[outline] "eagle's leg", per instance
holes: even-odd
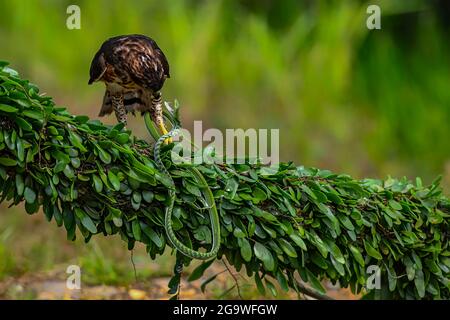
[[[122,94],[114,94],[116,95],[111,95],[111,100],[114,111],[118,122],[123,123],[125,127],[127,124],[127,114],[126,109],[124,105],[124,99]]]
[[[161,131],[163,135],[167,134],[168,132],[167,128],[165,127],[163,115],[161,92],[157,92],[152,94],[152,116],[153,120],[158,127]],[[166,145],[167,144],[172,142],[172,138],[169,138],[165,140]]]

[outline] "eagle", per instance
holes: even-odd
[[[164,135],[168,133],[164,123],[162,108],[161,90],[166,79],[170,77],[168,62],[164,54],[153,39],[144,35],[134,34],[112,37],[105,41],[95,55],[91,63],[89,85],[98,81],[105,82],[106,88],[99,116],[101,117],[110,114],[114,111],[117,120],[127,126],[127,113],[135,114],[135,112],[149,112],[152,119]]]

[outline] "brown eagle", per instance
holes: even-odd
[[[136,111],[143,113],[150,112],[152,119],[164,134],[167,134],[162,113],[162,103],[160,91],[166,79],[170,77],[168,62],[164,54],[153,39],[143,35],[134,34],[114,37],[105,41],[93,58],[90,68],[90,78],[88,84],[98,81],[105,82],[106,88],[99,116],[110,114],[114,111],[118,121],[127,125],[127,113],[135,114]]]

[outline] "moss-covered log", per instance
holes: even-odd
[[[244,265],[248,275],[253,276],[259,290],[274,289],[273,282],[278,282],[281,288],[298,290],[297,274],[317,291],[325,292],[319,280],[326,279],[359,292],[368,279],[367,266],[374,265],[380,267],[382,290],[366,290],[371,298],[450,299],[449,199],[442,195],[438,180],[429,186],[423,186],[419,178],[413,183],[405,179],[374,179],[354,180],[350,176],[312,168],[297,167],[285,162],[274,175],[262,175],[260,166],[247,164],[235,165],[198,165],[199,169],[207,180],[217,200],[220,216],[222,239],[218,258],[225,257],[239,271]],[[37,87],[22,79],[4,63],[0,64],[0,202],[6,200],[15,205],[25,201],[25,209],[30,215],[42,208],[48,220],[66,228],[68,240],[75,240],[77,228],[87,242],[94,235],[108,235],[119,234],[131,250],[136,241],[144,243],[152,259],[163,252],[168,243],[164,229],[164,210],[168,200],[167,179],[156,168],[151,156],[149,144],[133,136],[120,125],[108,126],[84,116],[73,116],[64,109],[55,106],[51,98],[39,95]],[[208,213],[195,180],[185,168],[175,166],[170,160],[169,146],[163,149],[163,156],[177,187],[177,199],[174,214],[174,226],[180,239],[195,249],[208,248],[211,240]]]

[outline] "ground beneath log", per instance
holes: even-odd
[[[62,271],[54,271],[50,272],[35,274],[26,274],[16,278],[10,277],[0,282],[0,299],[18,299],[59,300],[63,299],[76,300],[137,300],[158,299],[165,300],[170,297],[167,293],[167,285],[170,277],[158,277],[142,280],[125,286],[115,285],[82,285],[80,290],[69,290],[66,286],[66,274]],[[232,292],[222,297],[219,295],[230,288],[230,275],[219,275],[204,294],[200,288],[202,281],[189,282],[185,279],[182,280],[182,284],[181,299],[201,299],[235,298],[240,299],[237,292]],[[249,290],[254,292],[251,297],[248,294],[249,288],[254,284],[245,282],[241,284],[242,297],[246,299],[299,299],[298,295],[294,293],[281,293],[276,298],[270,295],[264,296],[255,295],[255,290]],[[328,295],[336,299],[357,299],[359,298],[346,289],[340,289],[333,286],[325,284],[328,290]],[[301,296],[300,299],[308,298]]]

